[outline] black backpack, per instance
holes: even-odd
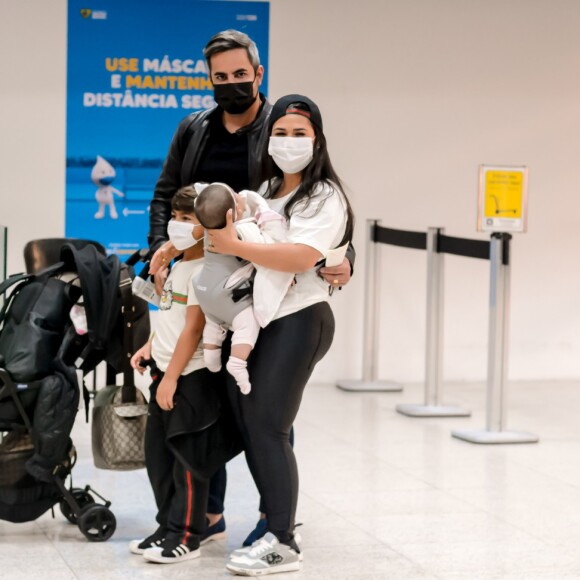
[[[125,334],[130,331],[130,351],[134,351],[147,341],[150,332],[148,303],[131,295],[131,280],[134,275],[131,263],[123,265],[116,256],[102,256],[92,245],[80,249],[71,244],[65,244],[62,249],[60,262],[35,274],[19,274],[12,276],[0,285],[0,296],[8,294],[0,314],[0,366],[6,369],[14,382],[28,383],[52,374],[56,369],[55,358],[63,342],[68,343],[63,362],[74,365],[85,372],[93,370],[104,359],[118,372],[128,371],[129,362]],[[70,319],[70,310],[82,295],[88,324],[88,334],[77,335]],[[74,272],[75,279],[68,281],[58,278],[65,272]],[[140,257],[131,257],[129,261],[137,261]]]
[[[15,382],[24,383],[31,382],[51,374],[54,370],[55,358],[60,347],[65,333],[70,324],[70,311],[81,295],[81,289],[70,281],[66,282],[55,276],[62,271],[62,264],[57,264],[36,274],[19,274],[12,276],[0,285],[0,296],[12,288],[12,292],[8,295],[0,312],[0,366],[4,367]]]

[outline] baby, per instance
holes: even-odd
[[[214,253],[208,245],[206,236],[205,259],[201,272],[194,281],[195,294],[207,319],[203,334],[204,361],[211,372],[218,372],[221,368],[221,346],[228,330],[233,330],[231,354],[225,368],[235,379],[243,394],[247,394],[252,390],[247,367],[247,360],[257,340],[260,327],[265,327],[275,314],[294,277],[292,274],[255,267],[250,263],[233,256]],[[231,209],[236,230],[240,239],[257,243],[284,242],[286,230],[285,219],[269,208],[267,202],[255,192],[245,191],[237,193],[224,183],[214,183],[209,185],[195,184],[196,189],[199,193],[195,206],[196,216],[205,229],[220,229],[226,226],[226,212]],[[256,304],[256,293],[259,298]]]

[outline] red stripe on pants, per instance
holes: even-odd
[[[188,471],[186,471],[187,493],[187,506],[186,517],[184,525],[186,531],[181,544],[187,545],[187,540],[190,534],[188,529],[191,521],[192,503],[192,490],[191,473]]]

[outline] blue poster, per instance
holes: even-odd
[[[66,200],[66,236],[95,240],[104,245],[108,252],[124,256],[146,246],[149,223],[149,204],[174,132],[180,120],[193,112],[214,107],[213,93],[202,51],[208,40],[217,32],[231,28],[246,32],[256,43],[266,72],[260,91],[267,91],[269,15],[269,3],[263,2],[172,0],[100,0],[96,3],[74,0],[68,0],[68,13]]]

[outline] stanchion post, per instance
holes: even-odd
[[[337,387],[349,391],[382,391],[397,392],[402,390],[402,386],[391,381],[378,381],[378,352],[380,321],[380,291],[381,273],[380,254],[378,246],[375,240],[375,233],[376,227],[381,224],[380,220],[366,220],[366,235],[365,286],[363,332],[363,376],[362,381],[356,380],[341,380],[337,382]]]
[[[509,317],[510,276],[509,253],[504,258],[504,251],[509,252],[509,234],[493,234],[491,244],[491,270],[489,332],[488,369],[487,374],[487,390],[486,429],[490,432],[503,432],[505,425],[505,400],[507,376]]]
[[[507,233],[493,233],[491,237],[490,250],[490,300],[487,385],[486,430],[456,430],[451,432],[454,437],[473,443],[488,444],[515,443],[538,443],[538,436],[530,433],[505,430],[506,422],[506,403],[507,381],[510,290],[510,241],[512,236]]]
[[[381,279],[381,274],[379,249],[375,240],[375,229],[380,222],[376,220],[367,220],[365,279],[365,287],[363,333],[363,382],[377,381],[378,371],[378,354],[377,349],[379,338],[380,303],[378,289]]]
[[[443,228],[429,227],[427,233],[427,304],[425,374],[425,401],[424,405],[416,404],[401,404],[396,406],[396,411],[404,415],[415,417],[463,417],[471,415],[470,411],[457,406],[442,405],[443,349],[444,293],[444,254],[439,252],[438,242],[439,238],[444,232]]]
[[[438,253],[438,238],[443,229],[429,227],[427,234],[427,296],[426,347],[425,406],[436,406],[441,404],[441,393],[443,358],[443,336],[444,286],[444,254]]]

